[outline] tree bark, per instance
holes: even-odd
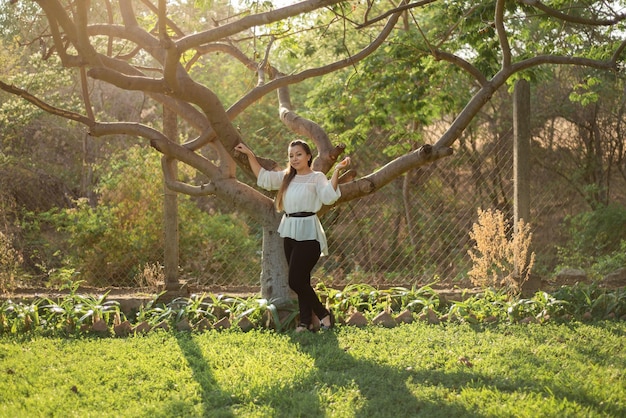
[[[288,285],[287,274],[288,268],[284,254],[283,241],[276,230],[278,225],[263,226],[262,266],[260,281],[261,283],[261,296],[266,299],[271,301],[278,307],[288,304],[292,298],[292,294]]]
[[[178,276],[179,255],[178,204],[178,193],[168,188],[164,180],[164,208],[163,212],[164,222],[164,263],[165,289],[169,291],[176,291],[180,290],[180,284]],[[165,134],[170,140],[175,141],[178,135],[177,122],[177,115],[165,107],[163,109],[163,129]],[[172,160],[170,169],[175,176],[177,173],[177,162]],[[164,161],[164,168],[168,163]]]

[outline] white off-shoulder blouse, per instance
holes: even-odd
[[[342,196],[339,187],[335,190],[325,174],[321,172],[314,171],[306,175],[296,175],[288,187],[283,197],[283,204],[285,213],[310,212],[317,213],[323,205],[329,205],[337,201]],[[317,215],[306,217],[288,217],[283,215],[277,231],[282,238],[288,237],[299,241],[316,240],[320,243],[321,255],[328,255],[327,239],[323,228]],[[285,171],[271,171],[261,168],[257,181],[258,186],[267,190],[278,190],[286,173]]]

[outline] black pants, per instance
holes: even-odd
[[[284,238],[284,250],[289,269],[288,273],[289,285],[292,290],[297,294],[299,306],[301,324],[310,325],[312,321],[312,312],[314,312],[319,319],[326,317],[329,313],[323,305],[311,285],[311,272],[320,257],[320,246],[318,240],[299,241],[289,238]]]

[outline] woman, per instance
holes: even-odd
[[[268,190],[278,190],[275,201],[276,210],[285,212],[278,228],[279,235],[284,238],[284,250],[289,269],[288,276],[290,288],[297,294],[301,321],[295,331],[312,330],[312,312],[320,319],[320,328],[329,330],[334,324],[334,317],[323,305],[311,285],[311,272],[321,255],[328,255],[328,249],[325,233],[316,214],[323,205],[329,205],[337,201],[341,195],[338,185],[339,171],[349,166],[351,158],[347,157],[336,166],[330,181],[323,172],[313,171],[311,167],[313,157],[309,145],[303,141],[297,140],[290,143],[288,150],[289,168],[283,171],[269,171],[261,167],[255,155],[248,147],[241,143],[236,146],[235,150],[246,155],[257,180],[258,186]]]

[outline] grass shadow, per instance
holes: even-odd
[[[200,387],[200,399],[202,406],[202,416],[207,417],[222,417],[226,418],[235,417],[230,408],[236,402],[231,393],[224,391],[213,377],[213,373],[210,365],[207,361],[200,347],[192,334],[187,332],[174,332],[173,334],[188,365],[191,370],[193,378]],[[175,402],[169,404],[162,412],[164,417],[175,416],[181,416],[181,410],[189,409],[189,405],[180,405]],[[188,416],[195,416],[190,413]]]
[[[350,348],[341,346],[336,334],[331,331],[318,334],[293,334],[292,340],[299,350],[315,359],[316,372],[311,377],[311,384],[315,387],[346,388],[353,387],[358,393],[353,401],[355,416],[360,418],[373,417],[460,417],[477,418],[485,416],[467,409],[459,403],[449,402],[435,397],[418,399],[407,386],[415,383],[415,373],[409,369],[402,369],[363,358],[355,358],[350,352]],[[464,381],[471,381],[473,376],[470,372],[458,378]],[[324,416],[322,405],[319,407],[320,416]]]

